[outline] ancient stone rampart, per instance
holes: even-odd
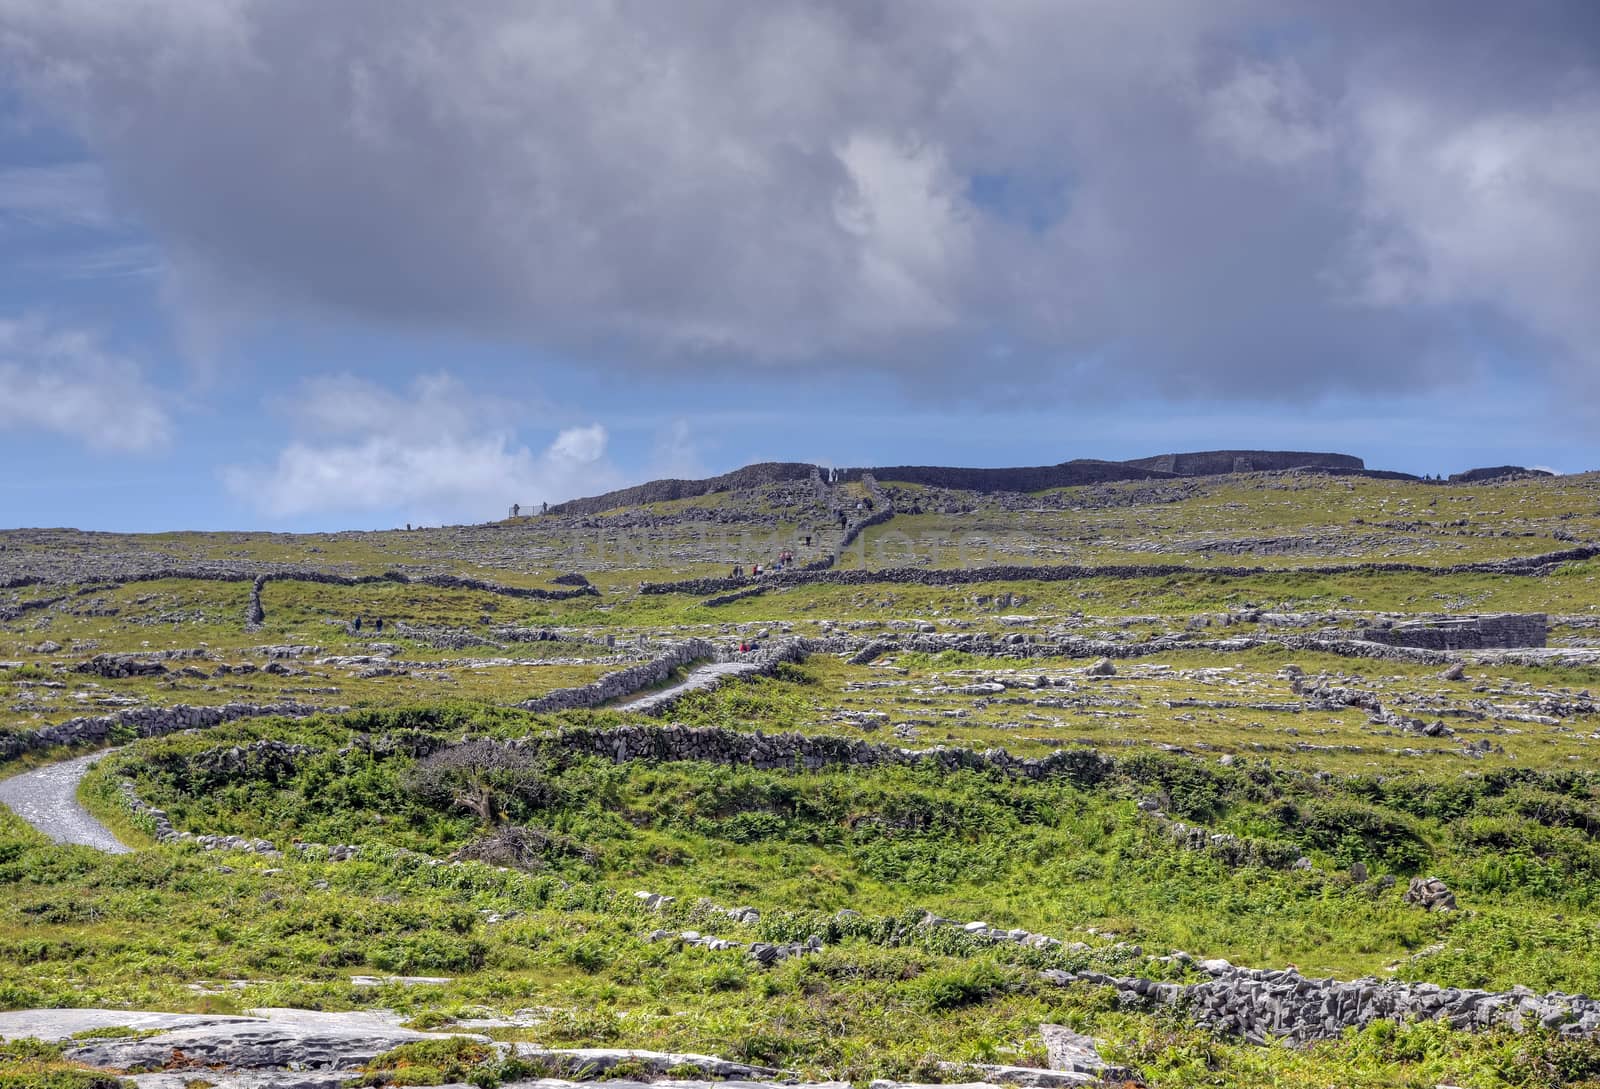
[[[725,491],[757,487],[774,483],[809,480],[817,468],[812,463],[756,463],[720,476],[699,480],[663,479],[590,497],[576,499],[551,506],[549,513],[557,515],[587,515],[617,508],[698,497]]]
[[[1183,476],[1214,475],[1247,472],[1258,472],[1325,467],[1350,470],[1365,469],[1363,458],[1339,453],[1253,450],[1226,450],[1167,454],[1130,460],[1121,464]]]

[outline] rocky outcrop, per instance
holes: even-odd
[[[1402,899],[1407,903],[1415,904],[1431,912],[1444,912],[1456,910],[1456,897],[1442,880],[1436,877],[1413,877]]]

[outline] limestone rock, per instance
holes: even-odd
[[[1456,901],[1454,895],[1440,878],[1429,876],[1412,878],[1407,889],[1402,898],[1404,902],[1416,904],[1429,911],[1448,911],[1456,909]]]

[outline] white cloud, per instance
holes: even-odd
[[[279,412],[307,434],[288,443],[269,466],[227,466],[221,476],[231,492],[264,514],[283,518],[318,513],[389,512],[412,522],[477,521],[498,517],[514,502],[528,507],[614,486],[619,477],[605,458],[608,435],[600,424],[562,430],[540,454],[519,442],[507,419],[514,406],[472,394],[458,379],[444,373],[418,377],[407,391],[397,392],[348,375],[315,378],[278,404]]]
[[[585,427],[572,428],[561,431],[547,451],[547,456],[552,463],[576,466],[584,466],[599,461],[604,455],[608,438],[606,431],[602,426],[596,424]]]
[[[72,438],[98,451],[143,453],[167,444],[173,425],[159,392],[148,384],[135,363],[104,351],[90,335],[78,330],[53,328],[37,320],[0,320],[0,430],[48,432]]]

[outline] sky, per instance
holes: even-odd
[[[0,525],[118,530],[363,528],[467,522],[661,476],[703,476],[750,463],[1031,465],[1210,448],[1286,448],[1356,453],[1371,466],[1434,474],[1508,462],[1574,472],[1600,467],[1600,10],[1594,0],[984,0],[568,0],[343,0],[0,0]]]

